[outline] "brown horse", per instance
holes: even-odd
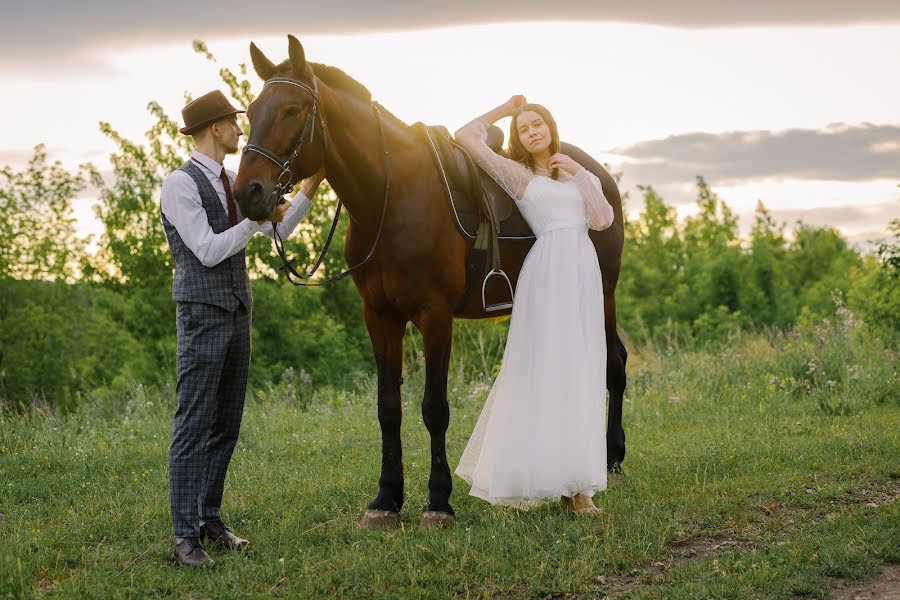
[[[422,526],[446,526],[455,522],[450,500],[452,482],[444,442],[450,414],[446,392],[453,317],[476,319],[502,314],[484,312],[480,295],[474,292],[463,306],[457,307],[465,288],[466,262],[473,243],[458,233],[446,203],[444,186],[425,142],[407,126],[374,103],[367,89],[338,69],[306,61],[303,47],[297,39],[289,35],[289,59],[276,66],[251,43],[250,52],[256,72],[267,83],[248,111],[252,129],[235,184],[235,196],[245,217],[264,220],[272,211],[281,194],[294,183],[324,167],[329,183],[347,208],[351,220],[345,236],[345,259],[350,266],[365,263],[351,274],[362,300],[363,315],[372,343],[378,378],[378,416],[382,433],[382,461],[378,493],[365,512],[363,524],[373,529],[396,523],[404,501],[401,432],[402,345],[407,322],[413,322],[423,336],[426,374],[422,415],[431,439],[429,498],[422,517]],[[626,450],[622,419],[626,353],[616,331],[615,288],[619,274],[624,235],[620,194],[613,178],[597,165],[604,193],[614,208],[616,222],[604,232],[590,232],[601,265],[605,297],[604,310],[607,336],[609,405],[607,436],[609,470],[618,471]],[[502,243],[502,265],[514,283],[531,244],[518,242]]]

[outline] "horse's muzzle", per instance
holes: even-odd
[[[275,184],[265,184],[259,180],[253,180],[241,189],[235,191],[235,199],[239,206],[243,215],[247,218],[257,221],[263,221],[268,219],[274,210],[279,199],[275,192]]]

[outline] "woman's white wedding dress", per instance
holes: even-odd
[[[588,236],[588,228],[603,230],[613,222],[613,210],[603,195],[598,178],[584,169],[572,178],[561,172],[559,181],[531,172],[525,166],[495,154],[485,143],[486,128],[476,120],[456,132],[457,139],[469,150],[474,160],[518,200],[518,207],[538,237],[520,271],[502,366],[455,472],[472,485],[470,494],[492,503],[525,506],[535,500],[594,493],[606,488],[606,350],[601,273],[594,247]]]

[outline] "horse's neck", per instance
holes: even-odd
[[[384,202],[387,172],[386,165],[399,143],[405,145],[405,141],[395,127],[383,117],[377,117],[371,105],[329,90],[323,93],[323,111],[328,132],[326,162],[326,172],[330,184],[346,207],[353,221],[365,228],[377,228]]]
[[[345,205],[353,221],[360,223],[371,222],[374,200],[383,184],[384,176],[383,153],[376,149],[381,145],[376,121],[372,112],[362,110],[351,101],[334,92],[322,89],[322,108],[327,130],[325,167],[329,183]]]

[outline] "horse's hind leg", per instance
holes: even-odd
[[[431,439],[431,467],[429,481],[429,500],[424,510],[421,525],[425,527],[450,527],[455,521],[454,512],[448,501],[452,490],[452,481],[446,455],[446,432],[448,428],[450,414],[447,393],[447,384],[452,335],[452,314],[449,307],[443,311],[427,311],[415,322],[423,336],[426,365],[426,376],[424,396],[422,407],[423,419]]]
[[[608,359],[607,384],[609,392],[609,406],[607,440],[607,459],[608,471],[615,473],[622,473],[621,464],[624,460],[626,451],[624,430],[622,420],[624,393],[626,385],[626,372],[627,352],[619,336],[616,333],[614,348]]]
[[[616,331],[615,304],[615,296],[610,294],[605,297],[605,302],[607,354],[607,387],[609,394],[607,433],[607,470],[614,473],[621,473],[622,469],[621,465],[625,457],[625,435],[622,422],[623,403],[626,384],[626,372],[627,352]]]
[[[376,363],[378,383],[378,417],[382,434],[382,463],[377,497],[369,503],[362,521],[363,526],[373,530],[396,525],[404,502],[404,478],[402,460],[401,427],[402,413],[401,387],[402,365],[402,344],[406,323],[404,319],[378,312],[364,306],[364,316],[372,344]]]

